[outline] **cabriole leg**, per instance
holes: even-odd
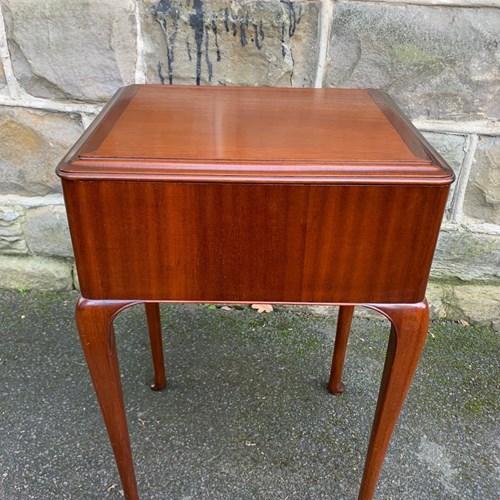
[[[112,446],[125,495],[127,500],[138,500],[138,495],[123,399],[114,332],[112,323],[114,318],[119,311],[133,304],[133,302],[113,301],[93,301],[80,298],[76,308],[76,319],[81,342],[91,377]]]
[[[374,494],[378,478],[389,442],[422,351],[427,334],[429,322],[429,313],[427,301],[410,305],[371,305],[367,306],[380,312],[389,318],[392,324],[391,331],[375,415],[370,438],[359,496],[360,500],[372,499]]]
[[[158,303],[145,303],[145,307],[152,353],[154,372],[154,380],[151,386],[152,389],[158,391],[163,389],[166,387],[167,383],[165,371],[163,350],[161,328],[160,312]]]
[[[331,393],[340,394],[345,391],[345,387],[342,381],[342,376],[345,357],[348,338],[351,326],[352,319],[354,311],[354,306],[340,306],[339,311],[332,363],[330,377],[328,385],[328,389]]]

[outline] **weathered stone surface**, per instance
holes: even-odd
[[[381,3],[363,2],[336,3],[334,8],[327,68],[325,76],[325,86],[343,87],[370,87],[381,88],[393,96],[412,117],[459,119],[487,118],[497,119],[500,114],[500,101],[498,97],[500,86],[500,47],[498,40],[500,33],[500,9],[468,9],[464,8],[385,5]]]
[[[62,206],[47,206],[30,209],[26,212],[25,234],[27,242],[32,253],[51,256],[68,257],[73,256],[65,208]]]
[[[46,290],[60,291],[72,289],[72,282],[71,263],[68,261],[43,257],[22,257],[6,256],[0,255],[0,288]]]
[[[55,168],[62,157],[81,134],[82,126],[78,119],[69,115],[18,108],[0,106],[0,183],[0,194],[44,195],[48,193],[60,191],[60,183],[55,173]]]
[[[23,227],[25,214],[23,208],[19,206],[0,206],[0,254],[24,254],[28,252],[28,248],[24,236]]]
[[[429,133],[427,132],[423,134],[429,142],[450,166],[458,177],[465,154],[464,148],[465,146],[465,137],[461,135],[446,134],[438,133]],[[448,206],[450,205],[456,184],[456,182],[451,185],[448,200]]]
[[[0,92],[5,89],[7,84],[5,75],[2,63],[0,60]]]
[[[496,331],[500,331],[500,286],[478,286],[468,285],[454,288],[454,293],[457,299],[457,306],[469,320],[475,323],[482,324],[493,327]]]
[[[462,164],[465,153],[464,151],[465,141],[465,137],[461,135],[438,133],[424,132],[423,135],[436,150],[448,163],[453,169],[456,174],[458,174]]]
[[[447,287],[435,282],[431,281],[428,284],[426,292],[426,298],[428,302],[429,306],[431,319],[442,319],[447,317],[447,312],[445,304],[446,303],[445,298],[446,297]]]
[[[460,319],[460,316],[465,319],[475,323],[488,326],[492,326],[496,331],[500,331],[500,286],[463,285],[465,286],[457,286],[452,289],[452,295],[454,299],[450,304],[448,316],[451,319]]]
[[[316,67],[319,35],[319,1],[251,1],[245,0],[226,2],[220,0],[187,2],[179,0],[144,0],[142,4],[142,30],[145,41],[145,54],[148,82],[165,83],[231,85],[311,86],[314,81]]]
[[[500,137],[480,137],[476,151],[475,158],[465,195],[464,206],[464,213],[468,216],[490,223],[500,225]]]
[[[459,284],[455,283],[451,284],[438,281],[430,281],[427,288],[426,295],[429,304],[432,319],[464,320],[471,323],[493,327],[495,330],[500,331],[500,283],[496,284],[485,284],[477,283]]]
[[[80,286],[79,279],[76,267],[76,265],[73,265],[72,270],[73,282],[73,286],[76,290],[80,291]]]
[[[500,237],[496,235],[481,234],[469,232],[465,230],[445,230],[441,230],[431,272],[431,277],[443,279],[459,279],[465,281],[477,280],[486,281],[497,281],[500,276]]]
[[[133,82],[136,62],[136,41],[135,2],[131,0],[89,0],[82,2],[61,3],[57,0],[5,0],[2,4],[9,48],[11,54],[14,73],[24,89],[34,96],[58,98],[67,97],[82,100],[107,100],[119,86]]]

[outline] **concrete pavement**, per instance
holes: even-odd
[[[332,396],[325,390],[337,316],[316,316],[305,310],[281,308],[265,315],[248,308],[227,311],[199,305],[162,305],[162,316],[169,388],[160,393],[150,391],[151,365],[145,317],[142,306],[129,309],[117,318],[116,329],[123,384],[139,489],[143,499],[356,499],[388,337],[388,322],[355,317],[348,350],[344,380],[348,389],[343,396]],[[73,317],[76,294],[0,291],[0,499],[90,499],[121,498],[118,475],[79,344]],[[491,330],[435,321],[432,325],[426,348],[383,467],[376,499],[495,499],[499,497],[499,338]]]

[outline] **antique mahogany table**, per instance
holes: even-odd
[[[76,318],[83,349],[111,441],[126,498],[138,498],[124,407],[112,322],[117,313],[132,304],[145,303],[155,368],[155,389],[166,387],[159,316],[159,302],[333,304],[341,306],[328,388],[332,393],[343,393],[342,368],[354,305],[364,305],[380,312],[393,323],[359,497],[372,498],[388,444],[420,356],[428,328],[428,309],[425,292],[438,233],[453,173],[386,95],[374,90],[135,86],[121,88],[59,166],[82,296],[77,305]]]

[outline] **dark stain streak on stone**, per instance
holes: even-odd
[[[218,41],[218,30],[217,28],[216,17],[212,18],[211,25],[214,36],[216,51],[217,61],[221,61],[221,56],[220,49]]]
[[[204,22],[203,5],[202,0],[194,0],[193,5],[195,12],[192,14],[190,14],[190,25],[194,31],[197,52],[196,73],[195,77],[196,81],[196,85],[200,85],[201,75],[202,46],[203,42],[204,30]],[[208,61],[208,54],[207,59]]]
[[[246,34],[245,26],[243,22],[240,22],[240,40],[241,44],[243,47],[247,45],[247,41]]]
[[[232,24],[232,28],[233,36],[236,36],[237,34],[237,27],[235,22],[233,20]]]
[[[259,42],[259,35],[258,28],[257,24],[253,23],[254,31],[255,45],[258,50],[259,50],[262,48]]]
[[[173,33],[167,36],[167,63],[168,75],[169,83],[172,84],[173,78],[174,49],[174,45],[178,27],[177,22],[177,18],[173,17],[174,24],[174,28]],[[167,25],[165,20],[162,20],[161,23],[165,33],[167,33]]]
[[[178,29],[178,16],[173,17],[174,25],[174,30],[172,36],[168,38],[170,38],[167,50],[168,73],[169,83],[172,84],[173,82],[173,76],[174,54],[174,44]]]
[[[208,78],[209,82],[211,82],[213,73],[212,64],[209,58],[209,27],[207,26],[205,31],[205,58],[207,66],[208,74]]]
[[[265,34],[263,28],[263,23],[261,19],[259,27],[259,32],[261,39],[261,41],[263,41],[265,37]]]
[[[246,15],[245,19],[240,20],[240,40],[242,47],[244,47],[248,44],[246,31],[248,27],[248,18]]]
[[[299,8],[299,10],[297,19],[296,24],[300,24],[300,23],[302,16],[303,11],[303,7],[300,3]]]
[[[288,13],[289,20],[288,31],[289,37],[293,36],[295,32],[297,23],[297,19],[294,5],[292,1],[288,0],[289,1],[282,1],[282,3],[286,6]]]
[[[160,61],[159,60],[157,67],[158,74],[160,81],[162,85],[165,84],[165,80],[162,71],[162,66]]]
[[[171,85],[173,82],[174,52],[175,39],[177,35],[178,29],[179,13],[176,7],[171,0],[161,0],[156,9],[156,16],[166,37],[167,47],[167,60],[168,80]],[[167,17],[171,19],[172,27],[170,30],[168,25]],[[160,79],[163,83],[162,76]]]
[[[224,13],[224,25],[226,32],[229,32],[229,12],[228,8],[225,8]]]
[[[192,62],[192,58],[191,49],[190,43],[188,38],[186,38],[186,42],[187,54],[190,62],[191,60]]]
[[[282,57],[284,58],[286,54],[285,45],[285,29],[286,31],[285,25],[283,22],[281,25],[281,47]]]

